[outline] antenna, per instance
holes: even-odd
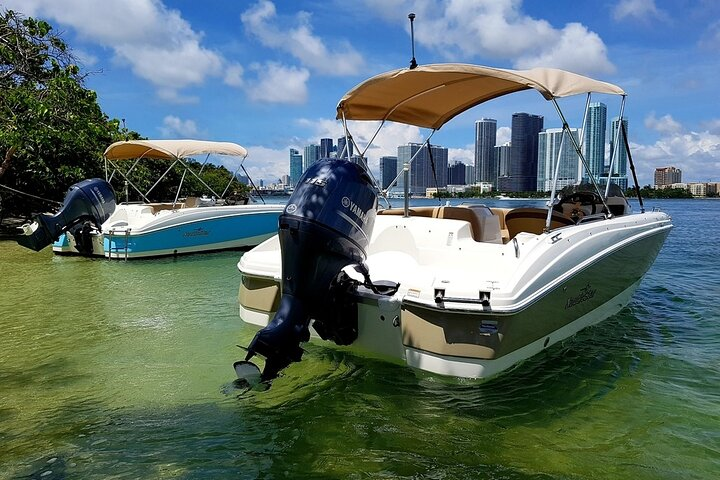
[[[412,58],[410,64],[410,69],[413,69],[417,67],[417,63],[415,58],[414,43],[414,33],[413,22],[415,18],[415,14],[411,12],[408,16],[408,17],[410,21],[411,33],[411,38]]]

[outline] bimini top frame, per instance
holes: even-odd
[[[184,170],[174,203],[176,203],[187,171],[194,176],[211,192],[219,198],[223,198],[240,168],[250,178],[242,163],[249,153],[245,148],[235,143],[210,141],[179,139],[181,140],[131,140],[115,142],[108,147],[104,153],[104,157],[106,161],[106,180],[110,181],[112,175],[108,178],[107,162],[138,192],[145,201],[149,202],[147,196],[178,162],[183,166]],[[229,181],[222,194],[218,194],[196,173],[189,166],[183,159],[204,154],[206,158],[200,172],[211,155],[235,156],[241,159],[240,164]],[[129,178],[130,174],[140,160],[145,158],[164,160],[172,162],[167,169],[145,193],[133,184]],[[124,173],[115,162],[130,159],[136,160],[132,166]]]
[[[558,98],[584,94],[598,93],[622,96],[621,120],[626,93],[618,86],[566,71],[549,68],[536,68],[528,70],[512,70],[465,64],[430,64],[411,69],[407,68],[390,71],[371,78],[358,85],[344,95],[337,106],[337,118],[342,120],[347,133],[347,120],[360,120],[381,121],[378,131],[386,121],[404,123],[436,131],[451,119],[463,112],[482,103],[508,94],[531,89],[538,91],[546,100],[552,101],[562,121],[565,134],[570,139],[586,170],[590,171],[580,145],[573,135],[557,102]],[[593,176],[589,176],[600,196],[604,198]]]

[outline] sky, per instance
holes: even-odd
[[[640,185],[652,184],[654,168],[673,165],[683,170],[683,182],[720,181],[720,3],[716,0],[599,0],[595,1],[471,0],[287,0],[0,0],[0,8],[47,20],[70,46],[86,76],[85,86],[97,92],[99,105],[110,118],[124,119],[127,127],[148,138],[189,138],[236,142],[250,150],[245,165],[252,177],[270,184],[289,172],[289,148],[298,149],[327,137],[338,139],[344,130],[335,118],[337,101],[358,83],[377,74],[408,66],[412,55],[408,14],[414,12],[415,56],[419,64],[453,62],[519,69],[538,67],[561,68],[619,85],[628,93],[625,115],[629,123],[629,137]],[[546,128],[561,127],[553,106],[534,91],[511,95],[478,106],[453,119],[434,135],[431,143],[449,148],[449,160],[473,164],[474,121],[492,117],[498,121],[498,145],[509,140],[512,113],[523,112],[544,115]],[[409,125],[389,124],[366,154],[374,170],[381,155],[396,155],[398,145],[423,141],[430,133]],[[585,97],[560,102],[572,127],[581,127]],[[377,127],[374,122],[351,122],[350,130],[363,148]],[[618,98],[593,97],[607,104],[609,119],[619,114]],[[234,171],[236,159],[225,164]]]

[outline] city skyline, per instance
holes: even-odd
[[[582,129],[571,128],[570,132],[576,140],[574,144],[560,128],[543,128],[544,118],[539,115],[517,111],[513,116],[513,124],[517,131],[511,136],[523,148],[513,153],[512,140],[502,145],[490,145],[497,142],[497,120],[482,118],[475,122],[475,152],[479,162],[483,163],[484,177],[480,177],[477,166],[449,157],[447,148],[431,145],[433,155],[445,163],[444,174],[438,176],[437,172],[442,168],[443,163],[436,163],[437,186],[444,187],[450,184],[467,185],[485,183],[490,183],[496,191],[550,191],[552,184],[552,175],[561,149],[557,188],[588,180],[583,164],[575,149],[575,144],[581,145]],[[593,155],[593,151],[602,153],[602,157],[594,157],[590,167],[601,173],[595,178],[601,185],[607,181],[609,163],[613,161],[611,181],[625,190],[629,184],[627,177],[627,155],[622,142],[614,150],[614,143],[617,133],[618,119],[614,118],[611,123],[611,134],[607,136],[607,117],[605,104],[589,104],[596,112],[590,114],[586,130],[591,131],[584,139],[592,144],[592,148],[584,148],[586,155]],[[406,145],[397,145],[397,156],[381,156],[378,170],[372,172],[383,190],[400,174],[404,162],[415,156],[422,144],[410,142]],[[423,188],[435,188],[435,178],[431,178],[431,166],[428,155],[421,152],[411,166],[411,193],[420,194]],[[322,148],[312,143],[304,148],[312,154]],[[460,176],[456,170],[460,164],[465,169],[464,182],[459,182]],[[338,156],[341,141],[345,137],[340,137],[332,155]],[[291,167],[296,149],[290,148]],[[402,189],[402,178],[399,178],[395,188]],[[490,160],[486,161],[489,144],[492,151]],[[330,139],[321,139],[320,144],[330,144]],[[496,181],[487,181],[488,172],[494,177]],[[627,132],[628,120],[622,119]],[[304,170],[310,164],[303,160]],[[595,141],[587,140],[591,136],[597,137]],[[321,159],[319,154],[313,161]]]

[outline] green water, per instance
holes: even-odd
[[[631,305],[618,315],[486,384],[454,381],[316,345],[308,345],[303,362],[292,365],[268,392],[245,392],[234,388],[232,362],[243,357],[236,344],[246,345],[254,334],[237,317],[238,252],[133,262],[81,259],[27,251],[10,242],[0,242],[0,478],[165,479],[223,478],[642,479],[711,479],[720,475],[720,318],[716,304],[720,288],[711,245],[700,248],[686,243],[696,233],[693,219],[671,211],[677,227]],[[679,209],[683,203],[668,203],[666,210]]]

